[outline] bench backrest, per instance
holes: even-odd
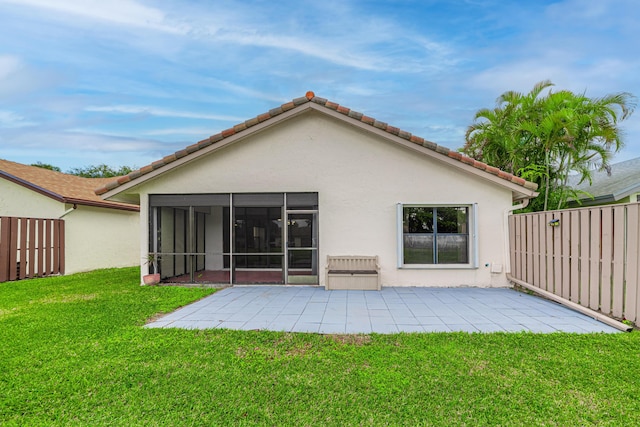
[[[327,270],[346,271],[378,271],[378,256],[327,256]]]

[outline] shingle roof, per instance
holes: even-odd
[[[106,201],[95,193],[96,188],[105,185],[115,178],[86,178],[54,171],[38,167],[26,165],[6,160],[0,159],[0,177],[8,180],[63,203],[76,204],[135,211],[139,210],[138,206],[125,203]]]
[[[569,184],[580,190],[585,191],[592,195],[595,198],[585,197],[581,198],[582,204],[588,205],[613,202],[618,201],[634,193],[640,192],[640,157],[610,165],[610,172],[604,171],[594,172],[592,176],[592,181],[590,185],[588,180],[578,185],[577,182],[578,177],[572,177]]]
[[[537,184],[525,180],[512,174],[508,173],[466,156],[460,153],[441,146],[393,126],[320,97],[309,91],[304,97],[300,97],[248,120],[198,142],[139,169],[127,175],[111,181],[96,190],[96,194],[101,195],[106,193],[176,161],[188,155],[196,152],[232,136],[246,131],[254,126],[274,118],[285,112],[289,111],[308,103],[313,103],[341,114],[355,121],[366,124],[431,150],[445,156],[458,161],[532,191],[537,190]]]

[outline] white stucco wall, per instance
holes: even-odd
[[[141,193],[141,218],[147,218],[148,194],[252,192],[319,192],[319,248],[320,262],[323,266],[327,255],[379,255],[383,286],[507,286],[504,272],[493,275],[485,264],[505,264],[504,211],[512,205],[512,195],[509,189],[464,172],[318,112],[307,112],[301,116],[291,119],[146,182],[130,191]],[[456,268],[398,269],[397,264],[397,203],[414,204],[478,204],[479,268]],[[140,233],[143,256],[148,240],[146,228],[142,227]],[[320,271],[320,283],[324,284],[324,271]]]
[[[4,179],[0,179],[0,216],[7,216],[37,218],[57,218],[64,214],[65,208],[64,204],[49,197],[39,194],[34,191]]]
[[[66,232],[66,274],[103,268],[122,267],[139,265],[141,261],[140,255],[139,230],[139,217],[138,212],[134,212],[85,206],[78,206],[78,208],[64,217]]]
[[[139,219],[138,212],[84,206],[80,205],[73,211],[71,205],[65,204],[3,179],[0,179],[0,216],[8,216],[38,218],[63,218],[65,222],[65,274],[69,274],[103,268],[134,266],[140,264]]]

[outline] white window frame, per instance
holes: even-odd
[[[397,203],[397,216],[396,220],[397,230],[397,269],[476,269],[479,267],[478,244],[478,203],[462,203],[458,204],[444,203]],[[404,232],[403,228],[404,212],[404,207],[423,207],[427,208],[434,207],[467,207],[469,210],[469,239],[468,243],[469,257],[469,262],[464,264],[404,264]]]

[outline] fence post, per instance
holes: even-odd
[[[638,260],[640,255],[640,204],[627,205],[626,251],[626,258],[625,263],[627,267],[626,272],[626,281],[624,311],[624,315],[627,319],[636,323],[640,322],[640,292],[638,292],[639,270],[638,272],[639,264]]]
[[[29,262],[28,260],[29,274],[28,272],[30,278],[34,278],[36,271],[36,254],[37,250],[36,229],[36,219],[31,218],[29,222]]]
[[[17,267],[19,280],[24,279],[27,275],[27,268],[28,258],[27,254],[28,248],[27,249],[28,225],[28,218],[21,218],[19,222],[19,263]]]
[[[45,253],[45,241],[44,237],[45,219],[37,219],[38,229],[38,236],[37,240],[38,256],[38,276],[43,277],[45,276],[45,269],[44,265]]]
[[[590,248],[590,222],[591,210],[585,209],[580,211],[580,226],[581,230],[580,239],[580,259],[579,263],[580,267],[580,295],[579,303],[583,306],[588,307],[589,295],[589,272],[590,258],[589,254]]]
[[[9,280],[10,252],[10,217],[0,217],[0,282],[4,282]]]
[[[602,209],[601,214],[601,230],[602,236],[600,244],[601,256],[601,272],[599,285],[601,298],[600,299],[600,305],[602,313],[609,315],[611,314],[611,291],[612,261],[613,263],[612,255],[613,247],[612,243],[613,215],[612,209]]]
[[[17,280],[17,269],[16,267],[18,251],[18,218],[10,217],[10,223],[9,262],[9,280]]]
[[[59,220],[59,273],[63,275],[65,274],[65,253],[66,249],[65,240],[65,220]]]
[[[579,253],[582,242],[581,240],[580,213],[574,210],[570,212],[571,230],[570,255],[570,299],[572,302],[579,303],[579,297],[580,293],[579,289],[580,279],[580,268]]]
[[[626,214],[625,216],[626,206],[617,206],[613,208],[613,246],[612,250],[613,262],[611,283],[612,281],[612,314],[616,317],[622,317],[624,312],[624,249]]]

